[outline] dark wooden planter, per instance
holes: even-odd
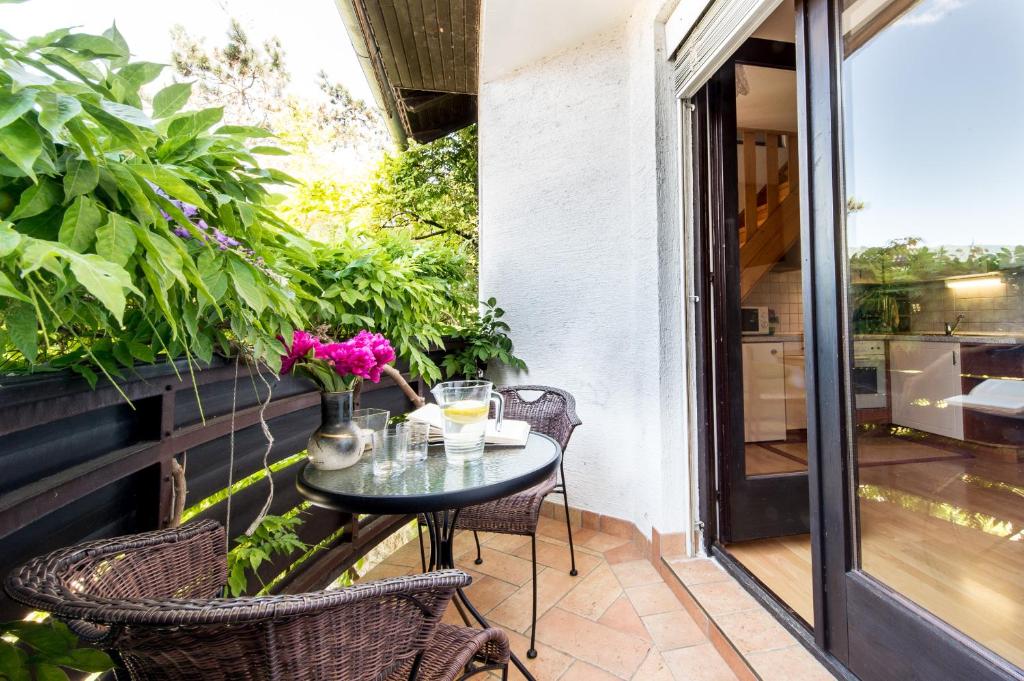
[[[177,362],[178,376],[169,365],[142,366],[120,386],[133,402],[129,406],[111,385],[101,382],[94,391],[74,374],[46,374],[0,379],[0,576],[32,556],[81,541],[166,527],[174,517],[173,459],[186,466],[187,507],[227,487],[231,431],[235,432],[234,482],[261,470],[265,440],[259,424],[259,409],[267,394],[263,383],[245,364],[240,367],[235,395],[235,363],[217,358],[194,376],[204,415],[203,421],[186,363]],[[325,587],[407,519],[391,517],[359,518],[311,507],[298,534],[308,545],[326,544],[279,582],[274,591],[295,592]],[[312,383],[291,377],[269,378],[273,396],[265,414],[275,441],[269,462],[277,462],[304,450],[308,436],[319,424],[319,395]],[[237,537],[247,528],[265,501],[268,484],[264,479],[234,494],[231,505],[230,534]],[[362,406],[388,408],[395,414],[411,409],[410,401],[387,377],[378,384],[365,384],[361,394]],[[294,486],[295,465],[274,472],[275,495],[271,513],[282,514],[303,503]],[[260,571],[264,581],[283,573],[301,554],[277,560]],[[219,502],[197,516],[226,522],[227,503]],[[2,597],[0,615],[11,619],[20,613],[19,607]],[[410,378],[412,386],[424,394],[427,387]],[[237,406],[232,418],[233,394]]]

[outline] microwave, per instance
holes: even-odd
[[[747,335],[766,335],[770,333],[770,328],[769,319],[770,315],[769,308],[765,307],[741,307],[741,333]]]

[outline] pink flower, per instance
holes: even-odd
[[[296,362],[308,356],[311,350],[317,352],[322,345],[319,339],[312,335],[302,330],[294,330],[290,349],[284,339],[279,336],[278,339],[284,344],[287,351],[282,357],[282,364],[280,374],[283,375],[290,373]]]

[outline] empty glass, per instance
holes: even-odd
[[[406,429],[408,438],[406,454],[406,461],[411,464],[421,462],[427,459],[430,429],[429,423],[418,421],[409,421],[401,425]]]
[[[373,432],[372,468],[375,477],[388,477],[403,472],[405,465],[405,458],[408,441],[408,432],[403,423],[398,425],[386,427],[381,430]]]
[[[383,430],[387,426],[390,415],[388,410],[372,408],[361,408],[353,411],[352,421],[361,429],[366,446],[373,447],[373,433]]]

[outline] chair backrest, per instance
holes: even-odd
[[[387,679],[427,647],[447,604],[457,588],[468,585],[470,578],[460,571],[446,571],[357,585],[349,588],[305,594],[236,598],[217,598],[226,575],[223,528],[213,521],[201,521],[178,528],[83,544],[34,559],[8,576],[5,586],[12,599],[48,612],[69,623],[78,634],[92,634],[92,643],[116,653],[133,679],[184,681],[243,679],[313,680],[326,678],[353,681]]]
[[[559,443],[564,453],[575,427],[582,424],[575,411],[575,400],[569,392],[555,387],[537,385],[516,385],[496,388],[505,398],[504,414],[506,418],[527,421],[533,430],[549,436]],[[534,398],[523,393],[541,393]]]

